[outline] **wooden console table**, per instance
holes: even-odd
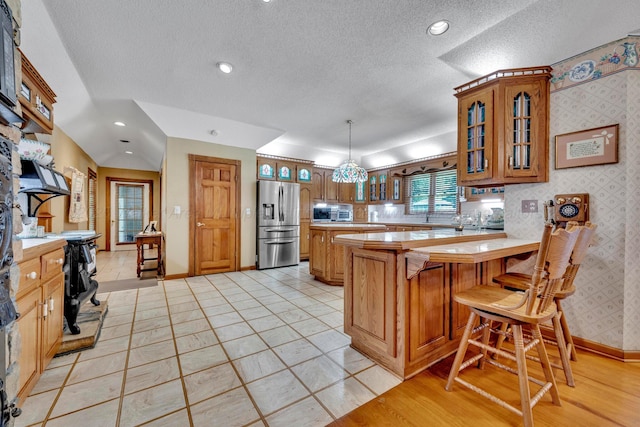
[[[150,271],[155,269],[153,268],[143,268],[145,261],[153,260],[157,260],[157,272],[158,276],[162,276],[163,271],[162,250],[162,244],[164,237],[162,232],[150,232],[145,233],[139,233],[135,236],[137,251],[137,276],[140,277],[142,271]],[[149,258],[145,258],[144,249],[145,244],[151,245],[157,245],[157,257]]]

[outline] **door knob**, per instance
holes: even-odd
[[[205,225],[204,223],[198,222],[196,223],[197,227],[201,227]]]

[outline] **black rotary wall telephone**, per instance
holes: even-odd
[[[567,221],[574,221],[583,224],[589,220],[589,214],[588,210],[589,196],[587,193],[581,193],[577,194],[563,194],[555,195],[553,199],[545,202],[544,218],[546,222],[550,220],[558,227],[565,228]],[[551,218],[548,217],[551,213]]]

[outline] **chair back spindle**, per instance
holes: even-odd
[[[534,305],[536,314],[542,313],[553,303],[555,293],[561,288],[565,273],[570,260],[573,249],[581,230],[575,227],[569,227],[565,229],[559,229],[552,232],[552,224],[545,224],[540,246],[529,289],[526,312],[528,316],[534,312]]]
[[[595,234],[597,225],[587,221],[582,228],[574,247],[571,257],[570,263],[565,273],[561,289],[561,291],[567,291],[571,289],[580,266],[586,256],[586,254]],[[578,226],[578,222],[569,222],[566,227]]]

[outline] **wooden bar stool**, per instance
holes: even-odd
[[[545,393],[550,392],[553,404],[561,405],[556,383],[538,325],[552,319],[557,314],[554,295],[561,287],[571,254],[582,228],[573,226],[552,232],[552,224],[545,224],[535,266],[533,270],[529,288],[523,293],[492,286],[480,285],[454,295],[454,301],[469,307],[471,312],[457,351],[445,388],[451,392],[454,381],[474,391],[505,408],[523,417],[525,427],[533,426],[532,408],[538,403]],[[460,372],[476,362],[481,369],[488,363],[518,376],[520,400],[520,409],[486,390],[460,378]],[[511,325],[514,339],[515,355],[496,348],[490,345],[490,333],[501,334],[501,330],[492,328],[492,321]],[[528,374],[526,353],[535,347],[544,373],[544,380],[532,377]],[[516,368],[486,357],[488,352],[499,355],[516,363]],[[468,345],[473,345],[481,349],[480,353],[463,362]],[[530,327],[533,337],[532,341],[525,346],[521,329],[526,325]],[[529,382],[537,384],[541,387],[532,398]],[[483,332],[481,342],[471,336],[479,331]],[[480,326],[476,327],[477,319],[480,319]]]
[[[557,314],[552,320],[552,324],[559,350],[562,366],[551,364],[555,367],[562,368],[568,385],[574,388],[575,384],[569,359],[576,361],[577,357],[572,337],[567,322],[562,310],[561,301],[575,293],[576,288],[574,282],[577,272],[585,257],[588,249],[593,239],[597,225],[587,222],[581,231],[572,252],[569,264],[565,273],[561,289],[555,294],[554,299],[557,309]],[[505,288],[513,290],[528,290],[531,275],[519,273],[506,273],[493,278],[493,282]],[[505,335],[500,335],[498,339],[497,349],[501,347]],[[569,223],[568,226],[575,227],[578,223]]]

